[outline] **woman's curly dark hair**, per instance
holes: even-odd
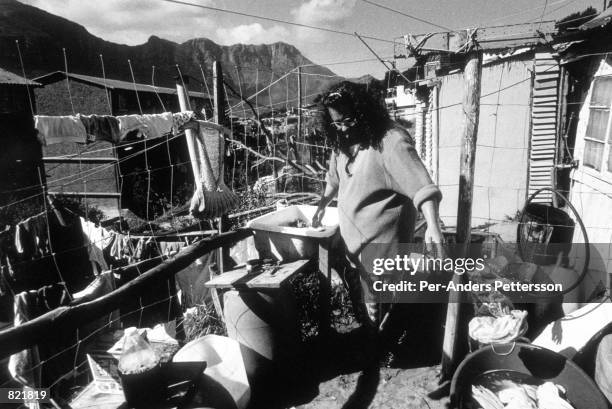
[[[380,143],[386,132],[392,125],[387,111],[382,102],[377,100],[368,90],[366,85],[353,83],[349,81],[344,81],[329,88],[317,101],[319,103],[324,127],[327,135],[334,149],[344,151],[347,147],[343,145],[344,140],[338,137],[337,129],[332,125],[332,121],[327,108],[351,109],[354,114],[358,130],[358,141],[362,150],[370,147],[379,148]]]

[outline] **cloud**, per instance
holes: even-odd
[[[298,22],[305,24],[315,24],[336,22],[350,16],[355,5],[356,0],[311,0],[304,3],[299,7],[291,11]]]
[[[293,9],[291,13],[298,23],[322,27],[335,28],[342,25],[343,20],[351,15],[357,0],[310,0]],[[324,43],[328,38],[324,32],[306,28],[296,28],[296,34],[297,38],[302,41],[307,41],[311,43]]]
[[[216,31],[217,38],[221,44],[229,45],[238,43],[247,44],[252,44],[271,43],[279,41],[285,41],[291,33],[284,27],[276,25],[266,29],[259,22],[246,25],[241,25],[231,28],[218,28]]]
[[[20,0],[23,2],[68,19],[84,26],[93,34],[109,41],[133,45],[143,43],[152,35],[179,42],[196,37],[205,37],[210,36],[216,26],[215,20],[209,17],[206,10],[182,6],[161,1],[141,0],[99,0],[93,4],[80,0]],[[201,0],[200,4],[207,5],[212,4],[212,0]]]

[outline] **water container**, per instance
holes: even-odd
[[[300,336],[298,326],[298,319],[295,302],[290,295],[280,290],[274,290],[274,293],[254,291],[250,292],[240,292],[232,290],[224,293],[224,313],[228,336],[270,361],[278,361],[287,356],[291,356],[300,343]]]
[[[295,300],[292,294],[281,289],[269,291],[227,291],[224,295],[224,316],[229,338],[238,340],[251,390],[251,407],[263,408],[296,406],[295,400],[307,402],[313,399],[318,393],[318,383],[311,383],[313,369],[308,365],[312,362],[305,356],[298,325],[299,322]],[[279,406],[277,402],[286,399],[294,403],[286,406]]]

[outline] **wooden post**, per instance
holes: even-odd
[[[213,64],[213,88],[214,106],[214,110],[213,119],[215,123],[220,124],[224,123],[226,118],[224,108],[223,77],[221,62],[215,61]]]
[[[302,134],[302,129],[303,125],[302,120],[302,107],[303,103],[302,86],[302,76],[301,65],[297,69],[298,85],[297,83],[298,103],[298,117],[297,130],[295,142],[293,147],[295,151],[295,155],[296,161],[300,161],[300,157],[298,153],[298,142],[300,141]],[[303,176],[300,176],[300,187],[301,191],[304,191],[303,186]]]
[[[224,123],[226,118],[224,108],[223,75],[221,63],[218,61],[214,61],[213,66],[213,86],[214,108],[214,113],[213,118],[214,122],[220,125]],[[211,289],[211,297],[218,317],[222,318],[222,307],[220,298],[216,289]],[[229,249],[222,247],[220,247],[217,252],[218,262],[217,260],[218,269],[220,274],[224,274],[224,256]],[[228,223],[223,220],[227,216],[223,216],[217,220],[219,233],[224,233],[224,228]],[[209,279],[214,279],[214,271],[209,271]],[[224,178],[224,169],[222,169],[221,178]]]
[[[454,257],[467,257],[471,236],[471,222],[473,191],[474,169],[479,116],[482,62],[482,53],[478,51],[472,51],[467,54],[464,72],[464,95],[463,99],[464,127],[461,145],[459,192],[457,222],[456,241],[458,245],[458,253]],[[459,340],[466,340],[467,334],[467,324],[461,320],[464,308],[462,293],[451,291],[449,297],[444,338],[441,374],[442,379],[449,379],[466,350],[464,345],[459,344]],[[458,284],[464,282],[464,275],[453,274],[453,282]]]
[[[302,106],[303,102],[302,97],[302,84],[301,67],[297,67],[297,88],[298,110],[298,114],[297,133],[296,140],[300,141],[299,140],[302,132]]]

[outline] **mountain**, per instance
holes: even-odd
[[[206,38],[195,38],[180,44],[153,36],[145,44],[130,46],[106,41],[89,33],[84,27],[66,19],[14,0],[0,0],[0,66],[14,72],[22,72],[15,40],[19,42],[27,77],[31,78],[53,71],[65,69],[63,48],[65,49],[68,65],[68,71],[87,75],[102,76],[101,54],[103,58],[106,77],[131,81],[128,59],[132,65],[136,82],[151,84],[154,65],[156,85],[173,87],[179,64],[182,75],[189,75],[197,81],[189,89],[206,91],[200,68],[204,68],[207,85],[212,83],[212,64],[216,59],[221,62],[225,79],[231,88],[248,96],[265,87],[283,74],[300,65],[310,65],[303,68],[302,85],[306,103],[312,102],[313,97],[333,83],[342,79],[326,68],[312,63],[293,46],[283,42],[271,44],[251,45],[237,44],[229,46],[221,46]],[[296,104],[297,90],[297,75],[292,74],[258,96],[258,105],[263,106],[275,105],[275,110]]]

